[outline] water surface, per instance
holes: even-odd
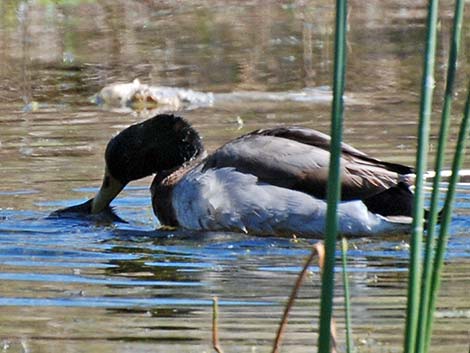
[[[254,2],[92,1],[3,0],[0,4],[0,345],[4,352],[211,352],[211,297],[220,297],[220,337],[226,352],[269,352],[286,299],[314,239],[266,238],[230,233],[165,232],[154,230],[159,226],[150,208],[149,178],[131,184],[114,203],[117,213],[130,224],[111,225],[45,218],[52,210],[82,202],[95,194],[101,182],[104,150],[108,139],[125,127],[144,118],[137,113],[107,110],[90,103],[90,97],[106,85],[140,78],[143,83],[179,87],[220,94],[243,91],[274,92],[299,91],[311,88],[328,89],[331,84],[333,3],[328,1]],[[351,1],[345,140],[375,157],[413,165],[425,18],[424,2],[396,1]],[[409,237],[405,236],[351,240],[349,260],[352,295],[354,339],[359,352],[401,352],[404,318]],[[328,102],[252,101],[237,99],[227,104],[179,112],[200,131],[209,150],[234,137],[257,128],[287,124],[309,126],[328,133],[330,110]],[[459,188],[435,330],[433,352],[467,351],[470,322],[469,185],[462,183]],[[316,341],[320,285],[318,267],[313,267],[293,312],[286,337],[285,352],[311,352]],[[442,5],[436,95],[442,94],[452,4],[446,1]],[[336,316],[340,340],[344,343],[341,290],[338,283]],[[461,61],[458,96],[463,97],[468,63]],[[455,142],[462,101],[456,105],[450,145]],[[464,22],[463,53],[469,51],[469,21]],[[438,126],[434,123],[431,147],[433,151]]]

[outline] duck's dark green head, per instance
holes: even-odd
[[[200,136],[184,119],[173,115],[158,115],[141,123],[130,126],[111,139],[107,146],[105,154],[106,165],[109,173],[122,184],[145,177],[157,172],[173,169],[196,157],[202,153],[204,149]]]
[[[195,158],[205,153],[201,138],[195,130],[183,118],[172,115],[158,115],[143,122],[130,126],[111,139],[106,148],[105,157],[106,166],[102,186],[95,197],[81,205],[74,206],[57,211],[55,215],[78,214],[100,214],[107,211],[111,202],[129,182],[157,173],[174,169]]]
[[[172,115],[158,115],[143,122],[130,126],[111,139],[107,146],[105,154],[106,169],[102,185],[98,193],[92,202],[91,213],[98,213],[105,209],[127,183],[153,174],[177,168],[186,162],[204,153],[204,148],[199,134],[183,118]]]

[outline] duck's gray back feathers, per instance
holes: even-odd
[[[328,179],[329,161],[329,137],[317,131],[304,128],[277,128],[279,129],[259,130],[228,143],[217,150],[205,161],[204,170],[217,168],[232,167],[243,173],[254,175],[261,181],[275,185],[304,192],[321,199],[325,199]],[[411,173],[412,169],[408,167],[396,164],[383,162],[372,158],[346,144],[343,144],[341,162],[342,190],[341,200],[351,200],[364,199],[378,194],[396,185],[402,179],[400,174]]]
[[[249,233],[277,235],[294,234],[306,236],[324,235],[326,212],[326,202],[302,192],[261,182],[256,176],[240,172],[231,167],[203,170],[201,165],[187,173],[174,188],[172,201],[176,216],[180,225],[188,229],[211,230],[227,230],[249,232]],[[369,235],[397,231],[403,231],[410,225],[399,225],[388,222],[386,218],[369,212],[367,208],[362,201],[350,201],[341,203],[338,210],[339,214],[340,232],[347,235]]]

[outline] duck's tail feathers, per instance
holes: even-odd
[[[428,229],[429,220],[430,216],[430,212],[429,210],[425,210],[424,213],[424,225],[425,229]],[[443,214],[444,209],[441,209],[438,213],[437,217],[437,221],[436,224],[440,224],[442,220]]]
[[[412,217],[413,199],[413,194],[409,188],[408,185],[403,182],[399,182],[398,184],[380,193],[363,200],[364,203],[370,212],[381,215],[385,217],[392,216],[401,216]]]
[[[414,196],[409,187],[409,183],[406,181],[401,181],[396,185],[378,194],[363,200],[369,211],[373,213],[379,214],[385,217],[413,217],[413,202]],[[424,225],[427,229],[430,214],[429,210],[424,210]],[[443,210],[440,210],[438,214],[437,224],[440,224],[442,219]]]

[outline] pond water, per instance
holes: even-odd
[[[332,1],[267,2],[263,1],[187,1],[1,0],[0,9],[0,348],[4,352],[211,352],[211,297],[220,297],[220,340],[226,352],[269,352],[288,295],[314,239],[266,238],[229,233],[203,233],[157,231],[158,224],[150,208],[149,178],[131,184],[114,203],[116,212],[130,223],[109,226],[76,220],[46,219],[50,211],[90,199],[101,183],[104,149],[109,138],[128,125],[143,119],[140,113],[97,107],[89,98],[108,84],[139,79],[143,83],[193,89],[236,97],[212,106],[179,112],[200,131],[209,150],[234,137],[257,128],[287,124],[309,126],[328,133],[330,110],[328,101],[252,99],[236,92],[299,92],[311,89],[329,91],[331,73],[334,6]],[[376,157],[413,165],[426,6],[422,1],[351,1],[349,18],[347,100],[344,140]],[[349,258],[354,340],[359,352],[400,352],[404,322],[408,252],[408,236],[351,240]],[[469,184],[460,183],[437,317],[432,352],[468,352],[470,321],[470,221]],[[294,308],[286,336],[284,352],[311,352],[316,344],[320,289],[318,268],[314,266]],[[443,1],[439,34],[436,98],[442,96],[452,3]],[[455,142],[469,64],[462,60],[450,145]],[[336,317],[341,346],[344,342],[341,286],[338,282]],[[470,47],[470,23],[467,10],[462,49],[464,58]],[[440,99],[436,99],[434,121],[438,120]],[[432,151],[438,126],[433,124]]]

